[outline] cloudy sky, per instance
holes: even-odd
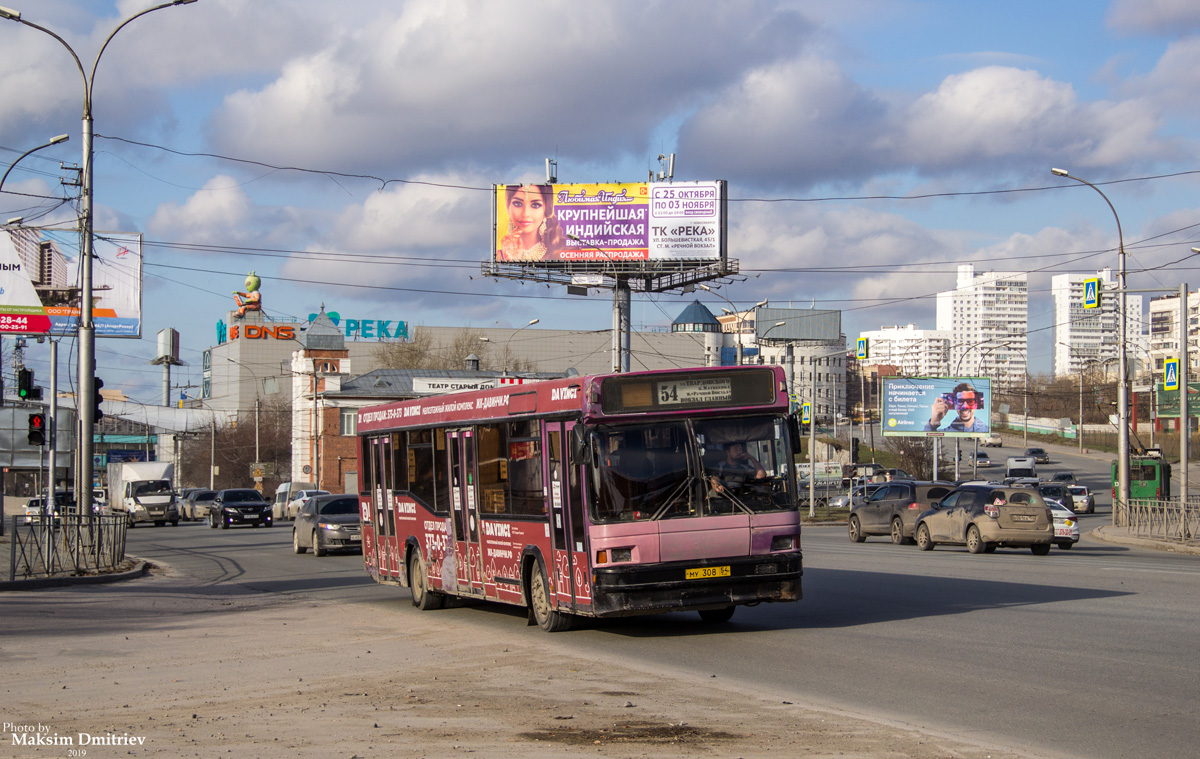
[[[1052,165],[1102,185],[1121,215],[1133,287],[1200,286],[1189,246],[1200,244],[1200,5],[1192,0],[1140,0],[974,3],[934,0],[604,0],[592,3],[482,0],[203,0],[141,17],[117,34],[99,63],[94,88],[96,230],[143,232],[146,239],[143,340],[98,340],[98,375],[141,401],[158,400],[162,371],[148,365],[159,328],[179,329],[185,362],[172,381],[198,384],[200,357],[250,269],[261,275],[267,313],[278,318],[304,318],[324,304],[346,316],[441,326],[517,326],[530,321],[595,331],[612,325],[609,296],[570,297],[560,288],[486,280],[478,275],[489,249],[491,185],[544,178],[544,158],[557,159],[559,182],[643,181],[661,153],[676,153],[676,180],[729,180],[729,251],[746,278],[720,290],[733,301],[843,309],[846,335],[897,323],[934,328],[934,292],[954,287],[956,265],[1030,272],[1031,366],[1049,371],[1052,342],[1051,274],[1116,266],[1116,225],[1104,201],[1090,189],[1050,175]],[[66,50],[51,37],[11,20],[0,22],[0,166],[56,134],[70,133],[71,141],[22,160],[0,195],[0,221],[17,215],[59,228],[73,223],[59,162],[79,162],[82,80]],[[26,19],[62,35],[89,69],[105,36],[148,1],[4,0]],[[694,295],[664,294],[634,297],[634,326],[668,324]],[[45,355],[32,351],[26,363],[45,372]]]

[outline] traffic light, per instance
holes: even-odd
[[[28,415],[28,443],[31,445],[41,446],[45,444],[46,440],[46,418],[45,414],[39,413],[32,413]]]
[[[105,382],[97,376],[94,380],[94,395],[93,399],[94,411],[93,421],[97,423],[103,418],[104,414],[100,407],[103,400],[101,392]]]
[[[33,371],[27,369],[20,369],[18,373],[18,397],[22,399],[29,399],[32,394],[34,383]]]
[[[851,438],[850,455],[850,463],[854,464],[858,462],[860,442],[859,438]]]

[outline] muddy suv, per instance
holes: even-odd
[[[920,514],[916,519],[915,538],[920,550],[931,550],[939,543],[966,545],[970,553],[991,553],[998,547],[1029,547],[1034,554],[1040,556],[1049,554],[1053,539],[1053,516],[1047,503],[1036,489],[1024,487],[1000,487],[992,485],[968,485],[953,490],[931,509]]]
[[[903,544],[912,542],[917,516],[928,509],[951,491],[953,487],[946,483],[915,481],[894,481],[882,484],[864,501],[853,505],[848,520],[849,538],[854,542],[862,542],[870,535],[890,535],[894,544]]]

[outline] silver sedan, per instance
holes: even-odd
[[[324,556],[331,550],[361,550],[362,543],[358,496],[354,495],[322,495],[309,498],[297,514],[293,528],[293,549],[296,554],[302,554],[311,548],[315,556]]]

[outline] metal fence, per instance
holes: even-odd
[[[118,516],[97,515],[86,521],[78,515],[34,516],[27,524],[22,516],[13,516],[9,580],[68,575],[81,575],[114,570],[125,560],[127,519],[124,515]]]
[[[1200,536],[1200,502],[1191,497],[1185,505],[1178,500],[1161,500],[1139,499],[1132,500],[1128,506],[1118,505],[1114,518],[1115,526],[1128,528],[1131,534],[1140,537],[1185,543],[1195,543]]]

